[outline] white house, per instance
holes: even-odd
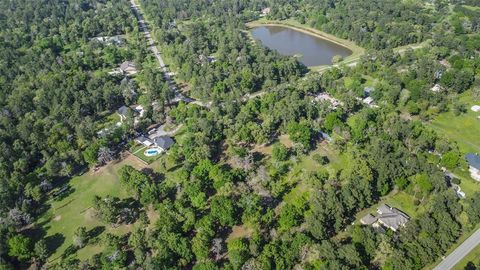
[[[471,107],[471,110],[475,112],[480,112],[480,105],[475,105]]]
[[[438,84],[435,84],[431,89],[432,92],[440,92],[442,91],[442,87]]]

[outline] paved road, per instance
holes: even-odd
[[[211,103],[204,103],[185,96],[179,92],[177,87],[175,83],[172,79],[168,72],[168,70],[158,49],[155,44],[155,42],[147,25],[141,10],[140,11],[139,5],[137,5],[135,0],[130,0],[132,10],[134,13],[138,21],[140,30],[143,32],[147,40],[150,49],[153,53],[159,64],[159,66],[163,73],[165,78],[171,89],[174,93],[174,97],[173,102],[183,101],[189,103],[193,103],[204,107],[208,107]]]
[[[447,270],[451,269],[464,257],[480,243],[480,229],[479,229],[474,233],[458,247],[439,264],[432,270]]]

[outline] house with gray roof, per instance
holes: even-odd
[[[470,153],[466,155],[465,158],[469,166],[469,171],[471,175],[472,178],[477,181],[480,181],[480,155],[472,153]]]
[[[117,113],[120,117],[121,121],[125,120],[127,117],[128,113],[130,109],[130,108],[124,105],[120,107],[117,111]]]
[[[361,219],[360,218],[360,222],[364,225],[371,225],[375,223],[376,221],[377,223],[377,218],[371,214],[370,213],[368,214]]]
[[[409,220],[409,216],[404,213],[396,208],[393,208],[385,204],[383,204],[377,209],[377,213],[380,215],[376,218],[378,218],[378,222],[384,226],[396,232],[399,228],[404,226]]]
[[[173,139],[171,137],[167,136],[160,136],[153,139],[153,143],[156,147],[160,148],[164,151],[167,151],[174,143]]]
[[[140,136],[136,138],[135,141],[145,146],[149,147],[153,145],[153,141],[148,138],[144,136]]]
[[[409,220],[409,216],[398,209],[389,206],[385,204],[381,204],[377,209],[378,216],[371,215],[370,213],[363,217],[360,221],[363,225],[370,225],[374,227],[384,227],[396,231],[405,225]]]

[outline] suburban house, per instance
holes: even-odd
[[[93,39],[91,40],[108,45],[115,45],[120,46],[124,44],[125,42],[124,38],[122,36],[119,35],[115,36],[103,36],[91,38]]]
[[[135,141],[147,147],[155,147],[160,148],[163,152],[168,150],[174,143],[174,141],[171,137],[167,136],[155,136],[157,137],[151,136],[147,137],[143,136],[140,136],[135,139]]]
[[[119,115],[122,122],[127,118],[129,110],[130,110],[130,108],[124,105],[122,106],[117,110],[117,114]]]
[[[473,105],[471,108],[472,111],[475,112],[480,112],[480,105]]]
[[[269,7],[265,7],[267,8],[263,8],[261,11],[261,15],[262,17],[267,15],[271,12],[271,8]]]
[[[339,106],[343,106],[343,103],[340,101],[334,98],[327,93],[323,92],[314,97],[314,101],[319,102],[327,101],[331,103],[333,109],[337,108]]]
[[[130,107],[124,105],[118,109],[117,112],[117,113],[120,117],[121,122],[122,122],[128,118],[128,114],[131,109],[132,112],[133,117],[134,115],[134,124],[138,124],[138,123],[143,116],[145,112],[145,111],[142,105],[134,105]]]
[[[362,101],[364,103],[368,105],[373,105],[374,103],[374,102],[373,98],[369,96],[369,97],[364,98]]]
[[[392,230],[392,231],[396,231],[407,223],[410,217],[404,213],[396,208],[393,208],[385,204],[381,204],[377,209],[378,216],[371,215],[370,213],[363,217],[360,221],[363,225],[370,225],[374,227],[385,227]]]
[[[137,73],[137,70],[134,62],[130,61],[124,61],[120,66],[120,70],[121,70],[123,74],[128,75],[133,75]]]
[[[469,170],[472,178],[477,181],[480,181],[480,156],[476,154],[472,153],[470,153],[465,156],[465,157],[469,166]]]
[[[433,92],[441,92],[442,90],[442,86],[441,88],[440,84],[435,84],[430,90]]]
[[[149,147],[153,145],[153,143],[149,138],[142,136],[140,136],[136,138],[135,141],[145,146]]]
[[[115,68],[111,71],[107,73],[110,75],[115,76],[127,75],[128,76],[136,74],[138,72],[134,63],[135,62],[130,61],[126,61],[122,63],[119,68]]]
[[[161,136],[153,139],[153,142],[155,146],[163,150],[164,151],[168,150],[174,143],[173,139],[171,137],[167,136]]]

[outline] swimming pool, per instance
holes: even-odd
[[[162,152],[161,149],[157,148],[150,148],[152,149],[148,149],[144,151],[144,155],[148,157],[155,156],[161,153]]]

